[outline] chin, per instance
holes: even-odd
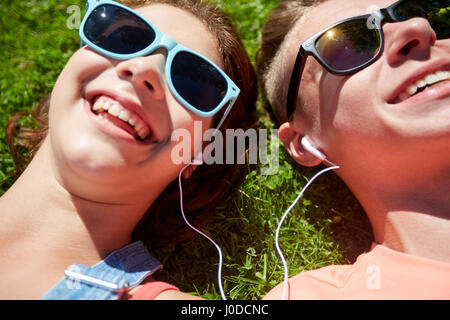
[[[95,141],[95,139],[83,139],[79,137],[71,140],[73,141],[69,144],[60,145],[59,148],[54,148],[57,159],[56,160],[70,171],[75,172],[81,176],[85,176],[90,180],[98,178],[107,182],[111,182],[119,177],[121,172],[125,172],[130,170],[129,165],[121,152],[115,146],[106,144],[101,141]]]

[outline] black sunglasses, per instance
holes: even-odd
[[[288,91],[286,111],[288,120],[292,116],[294,109],[301,77],[305,64],[308,55],[312,55],[325,69],[334,74],[343,75],[354,73],[366,67],[375,61],[381,56],[384,46],[384,37],[382,27],[382,22],[400,22],[416,17],[421,17],[427,19],[439,39],[449,38],[450,32],[450,0],[400,0],[388,7],[371,14],[359,16],[343,20],[330,26],[313,36],[301,45],[293,68]]]

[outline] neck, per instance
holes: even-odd
[[[416,182],[414,186],[406,189],[395,187],[389,188],[385,187],[357,195],[366,210],[372,225],[376,242],[384,245],[394,250],[422,257],[446,262],[450,262],[450,225],[450,219],[448,189],[450,191],[450,171],[446,174],[440,173],[435,178],[424,181]]]
[[[51,165],[49,147],[44,143],[34,159],[12,187],[0,199],[0,209],[2,220],[0,227],[0,237],[7,240],[0,243],[0,252],[7,246],[15,246],[19,250],[33,248],[33,252],[57,264],[57,260],[63,260],[69,263],[79,263],[91,265],[106,257],[109,253],[129,243],[134,228],[149,206],[148,202],[117,204],[98,202],[80,197],[63,187],[56,178]]]

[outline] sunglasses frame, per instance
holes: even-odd
[[[287,97],[286,108],[287,119],[291,120],[295,108],[295,104],[303,70],[306,63],[306,58],[310,55],[314,57],[328,72],[338,75],[346,75],[358,72],[376,61],[382,54],[384,50],[384,35],[382,25],[387,22],[401,22],[406,20],[400,18],[395,15],[395,9],[403,3],[412,0],[400,0],[385,8],[375,11],[371,14],[362,15],[345,19],[335,23],[322,30],[301,44],[294,65],[290,80]],[[321,57],[316,48],[315,45],[318,39],[331,29],[339,25],[349,22],[358,20],[364,20],[368,23],[371,22],[378,31],[380,41],[377,53],[370,60],[359,66],[345,70],[337,70],[326,63],[326,61]],[[438,39],[449,37],[446,33],[444,36],[438,37]]]
[[[202,117],[209,117],[215,115],[226,103],[228,105],[217,127],[221,125],[233,105],[239,96],[240,90],[234,82],[230,79],[228,75],[209,59],[198,53],[178,43],[174,40],[160,31],[146,19],[138,13],[127,7],[117,2],[108,0],[87,0],[86,7],[86,11],[79,29],[79,34],[81,41],[81,45],[87,45],[94,50],[103,55],[116,60],[126,60],[143,56],[147,56],[159,48],[165,48],[167,51],[167,56],[165,64],[165,70],[166,80],[170,90],[176,99],[189,110]],[[94,10],[103,5],[111,5],[127,11],[135,16],[147,25],[155,34],[155,40],[149,46],[138,52],[130,54],[119,54],[108,51],[98,46],[89,40],[84,33],[85,24]],[[170,70],[175,56],[181,52],[186,52],[194,55],[204,60],[213,66],[225,80],[227,84],[227,91],[219,104],[215,108],[210,111],[204,111],[197,108],[184,99],[178,92],[173,84]]]

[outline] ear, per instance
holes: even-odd
[[[319,165],[323,161],[308,151],[302,146],[301,141],[304,135],[298,128],[294,127],[293,122],[285,122],[280,126],[279,131],[279,137],[282,142],[290,155],[296,162],[304,166],[311,167]]]
[[[192,164],[184,170],[182,174],[182,177],[186,180],[190,178],[198,166],[199,165]]]

